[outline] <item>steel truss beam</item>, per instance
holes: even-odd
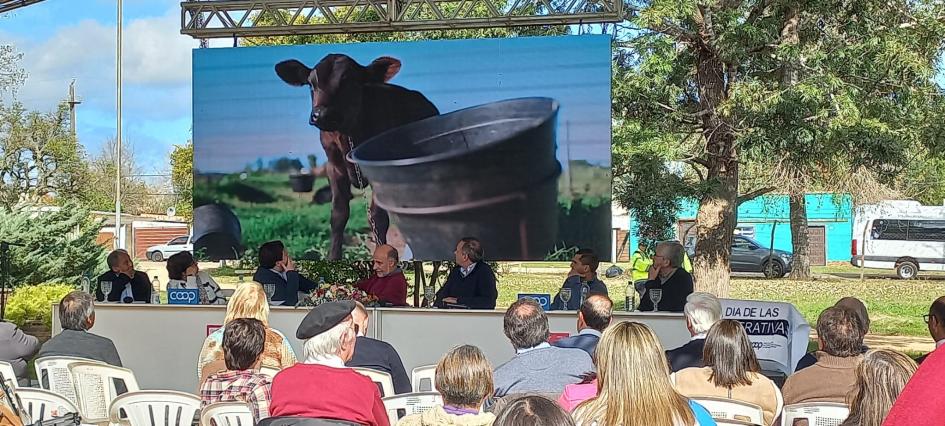
[[[254,0],[186,0],[181,2],[181,33],[196,38],[210,38],[377,32],[456,29],[542,25],[559,25],[616,22],[622,20],[623,0]]]
[[[31,5],[42,1],[44,0],[0,0],[0,13],[10,11],[19,8]]]

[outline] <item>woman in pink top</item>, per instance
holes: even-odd
[[[597,386],[598,386],[596,373],[590,373],[583,378],[582,383],[566,385],[563,393],[559,396],[558,403],[564,410],[570,413],[581,403],[587,400],[597,396]]]

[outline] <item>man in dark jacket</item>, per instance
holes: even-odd
[[[310,292],[316,289],[317,284],[298,273],[294,262],[287,252],[281,241],[269,241],[260,247],[258,256],[259,265],[253,277],[254,281],[260,283],[265,289],[267,284],[275,285],[274,292],[270,297],[273,302],[283,301],[282,306],[295,306],[298,302],[298,292]]]
[[[14,370],[16,377],[4,377],[5,380],[17,380],[20,385],[28,386],[27,367],[27,360],[37,353],[40,346],[39,341],[36,337],[23,333],[15,324],[0,320],[0,361],[4,361],[10,363]]]
[[[111,252],[107,257],[107,264],[110,270],[98,277],[96,284],[96,293],[95,297],[97,301],[123,302],[122,296],[126,289],[130,285],[132,301],[150,303],[151,299],[152,285],[146,273],[135,270],[132,260],[128,252],[122,249],[118,249]],[[111,289],[107,295],[103,294],[102,283],[111,283]]]
[[[703,353],[706,335],[711,327],[722,318],[722,309],[720,301],[714,295],[702,292],[696,292],[688,296],[684,311],[687,321],[687,327],[691,336],[690,341],[680,347],[666,351],[666,356],[673,372],[692,367],[703,367],[704,362]]]
[[[654,304],[651,299],[651,290],[659,289],[661,296],[657,304],[659,311],[682,312],[686,303],[686,299],[693,291],[693,283],[692,276],[682,268],[685,251],[682,245],[675,241],[665,241],[658,244],[652,258],[653,264],[650,269],[648,280],[645,285],[645,290],[639,307],[639,311],[654,311]]]
[[[360,303],[356,301],[356,307],[351,314],[357,333],[356,342],[353,357],[344,364],[348,367],[366,368],[390,374],[393,382],[395,394],[411,393],[412,389],[411,380],[407,373],[400,357],[396,350],[387,342],[367,337],[369,321],[369,315],[366,308]]]
[[[593,294],[608,295],[608,290],[605,283],[598,279],[597,270],[599,266],[599,257],[590,249],[581,249],[576,253],[571,262],[571,268],[561,290],[569,291],[570,299],[565,303],[561,296],[561,291],[556,295],[552,304],[552,310],[577,310],[581,308],[582,302],[582,293],[585,298]]]
[[[474,309],[495,309],[498,294],[494,272],[488,264],[482,261],[483,251],[479,240],[471,237],[467,237],[460,240],[454,253],[457,266],[452,270],[443,286],[436,294],[435,305],[442,308],[448,308],[452,305]]]
[[[59,305],[59,315],[62,331],[43,344],[37,356],[38,358],[50,356],[66,356],[90,359],[104,362],[121,368],[122,364],[118,352],[114,344],[110,339],[87,332],[95,324],[94,301],[92,295],[79,291],[74,291],[64,296]]]
[[[579,332],[578,334],[565,338],[556,341],[553,346],[565,348],[576,348],[584,350],[593,358],[598,343],[602,333],[611,322],[613,302],[605,295],[596,294],[587,298],[581,307],[578,313],[577,327]]]

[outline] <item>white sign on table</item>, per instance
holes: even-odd
[[[743,324],[758,358],[764,368],[771,365],[787,375],[792,374],[797,363],[807,352],[811,327],[797,309],[791,303],[747,300],[721,299],[723,318],[737,320]]]

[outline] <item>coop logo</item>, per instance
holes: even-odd
[[[188,305],[195,305],[199,304],[199,289],[171,289],[167,292],[169,304]]]
[[[523,294],[518,294],[518,299],[528,298],[532,299],[540,305],[541,305],[542,309],[546,311],[550,310],[551,306],[551,298],[550,294]]]

